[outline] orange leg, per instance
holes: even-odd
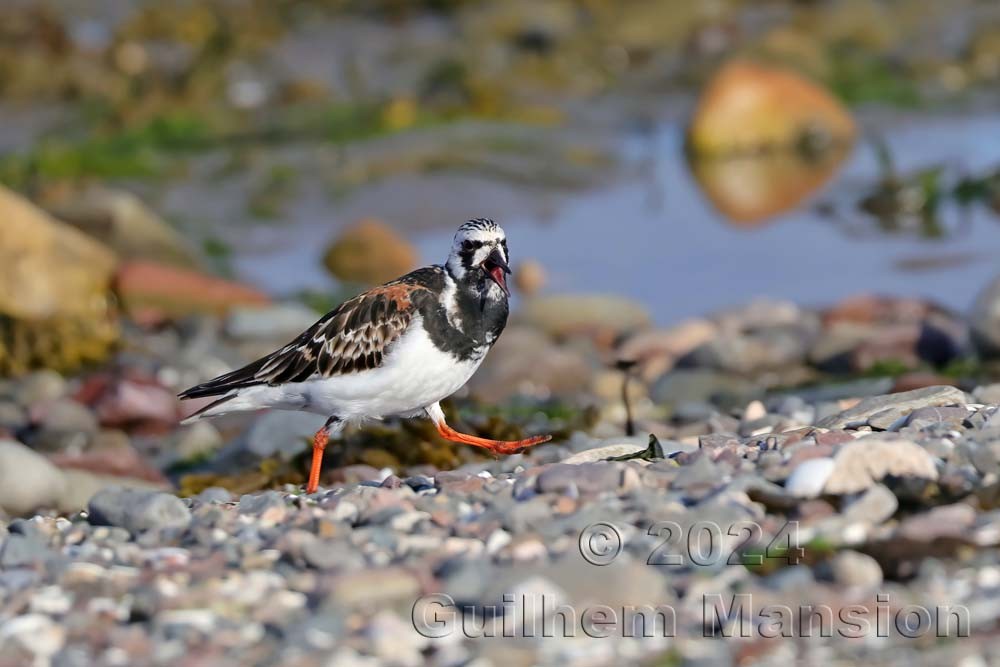
[[[324,451],[329,440],[329,435],[328,428],[325,426],[314,435],[313,442],[313,451],[312,462],[305,493],[310,494],[315,493],[318,489]]]
[[[486,449],[497,455],[504,455],[518,453],[529,447],[551,440],[551,436],[537,436],[515,441],[499,441],[461,433],[448,426],[444,418],[443,412],[437,403],[436,403],[426,409],[428,415],[435,425],[440,435],[447,440],[472,445]]]

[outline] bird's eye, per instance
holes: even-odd
[[[474,249],[475,245],[473,241],[469,240],[465,240],[464,242],[463,240],[462,246],[464,250],[470,250]]]

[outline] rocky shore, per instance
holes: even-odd
[[[880,647],[899,646],[897,657],[878,664],[987,664],[987,640],[1000,612],[996,604],[1000,435],[997,415],[1000,386],[979,387],[971,394],[943,385],[852,401],[772,399],[715,418],[713,428],[693,441],[661,439],[649,448],[645,437],[597,439],[583,434],[498,461],[475,461],[452,470],[409,474],[355,464],[337,471],[338,481],[310,497],[295,486],[240,496],[212,487],[187,500],[157,490],[106,489],[91,497],[84,511],[4,521],[0,550],[0,665],[61,665],[316,665],[611,664],[657,659],[648,664],[785,664],[791,659],[863,660],[870,650],[879,608],[892,619],[911,609],[948,607],[954,627],[907,626],[893,620]],[[849,628],[833,625],[834,636],[817,635],[788,644],[768,640],[774,623],[733,605],[738,593],[756,605],[809,605],[870,611],[871,629],[865,641],[836,641]],[[620,610],[654,608],[664,613],[644,631],[606,619],[593,625],[594,605]],[[568,631],[560,620],[553,637],[536,632],[560,604],[580,615]],[[710,639],[727,628],[736,638]]]
[[[320,494],[302,495],[308,439],[324,417],[274,411],[178,426],[198,406],[178,404],[176,392],[283,345],[319,315],[307,298],[274,300],[244,285],[210,276],[193,264],[165,261],[156,222],[119,202],[116,221],[93,246],[107,261],[98,264],[73,251],[78,232],[11,195],[9,200],[36,260],[60,270],[30,271],[13,262],[2,298],[0,361],[14,374],[0,382],[0,665],[200,665],[775,664],[823,659],[865,660],[878,653],[882,664],[989,664],[989,637],[997,620],[1000,393],[993,354],[999,346],[996,284],[983,290],[969,317],[924,300],[861,295],[821,309],[765,300],[660,328],[640,304],[610,295],[547,293],[539,265],[519,266],[521,298],[506,333],[468,387],[446,405],[451,420],[488,437],[552,432],[554,442],[502,460],[484,459],[472,448],[445,444],[423,421],[389,422],[353,430],[330,452]],[[373,233],[384,250],[387,230],[369,221],[338,241],[360,254]],[[334,243],[329,267],[348,285],[354,269],[338,261]],[[397,238],[395,273],[416,255]],[[107,335],[82,354],[81,337]],[[62,284],[82,289],[67,300]]]

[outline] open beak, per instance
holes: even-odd
[[[505,275],[512,273],[498,248],[494,248],[483,263],[482,266],[487,275],[502,289],[506,296],[510,296],[510,292],[507,286]]]

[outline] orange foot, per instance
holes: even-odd
[[[543,443],[553,439],[550,435],[532,437],[514,441],[499,441],[465,434],[454,430],[442,420],[436,423],[437,430],[442,437],[450,441],[472,445],[486,449],[497,455],[506,455],[519,453],[529,447]]]

